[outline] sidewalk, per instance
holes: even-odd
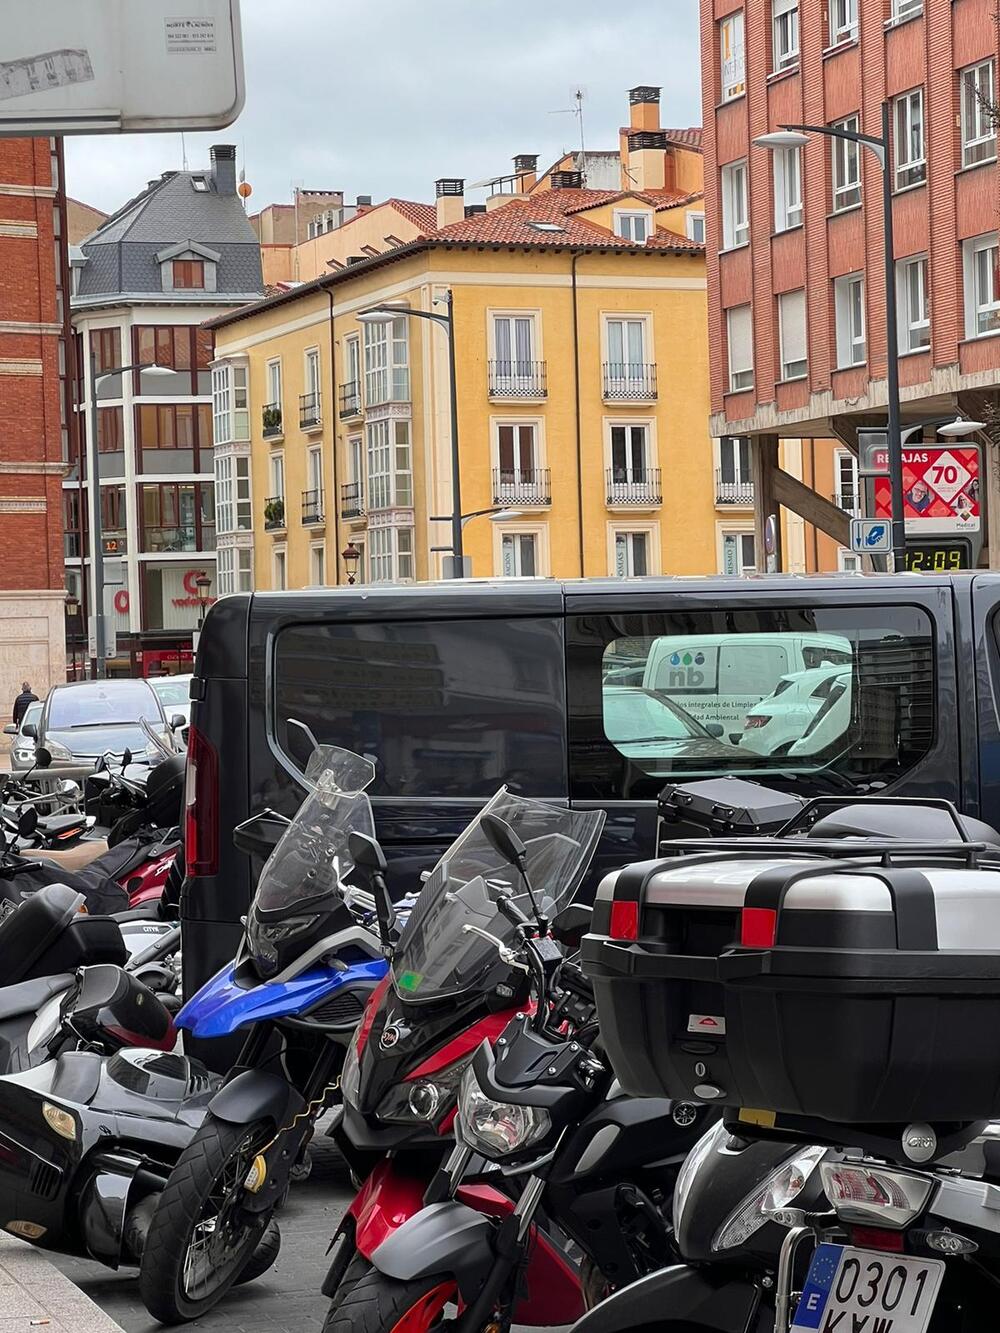
[[[55,1267],[46,1253],[10,1236],[0,1233],[0,1333],[26,1333],[31,1329],[43,1329],[47,1333],[121,1333],[121,1327]]]

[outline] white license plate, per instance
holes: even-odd
[[[945,1268],[944,1260],[918,1258],[822,1243],[815,1252],[791,1329],[822,1333],[926,1333]]]

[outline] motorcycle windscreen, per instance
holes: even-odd
[[[517,867],[494,849],[481,828],[481,814],[456,840],[435,867],[417,899],[392,961],[392,980],[399,998],[409,1002],[431,1002],[493,985],[493,973],[504,969],[495,939],[513,947],[518,943],[517,929],[497,905],[502,898],[511,899],[529,920],[534,918],[534,905]],[[495,814],[508,823],[525,847],[529,879],[539,911],[550,920],[570,901],[593,856],[605,817],[602,811],[575,812],[514,796],[503,787],[481,812]],[[485,939],[475,931],[481,930],[495,938]]]
[[[374,764],[358,755],[335,746],[316,747],[305,770],[308,794],[263,868],[252,905],[253,915],[288,914],[297,910],[324,911],[331,905],[330,899],[342,896],[345,878],[353,866],[347,846],[351,831],[374,836],[374,822],[370,801],[364,790],[374,780]]]

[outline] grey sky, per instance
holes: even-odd
[[[351,200],[359,193],[431,200],[437,176],[465,176],[470,182],[508,170],[514,153],[537,152],[547,162],[580,141],[575,117],[548,114],[571,106],[574,87],[585,89],[585,129],[588,148],[615,148],[617,127],[627,122],[627,88],[644,83],[662,84],[663,121],[672,127],[700,123],[698,20],[695,0],[514,0],[252,0],[242,0],[247,86],[246,108],[234,126],[213,135],[187,135],[187,157],[192,168],[206,163],[210,142],[235,142],[254,190],[250,210],[288,200],[292,186],[342,189]],[[77,137],[66,139],[68,191],[72,196],[107,210],[114,209],[164,170],[181,167],[181,138],[171,135]]]

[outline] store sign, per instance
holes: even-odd
[[[904,508],[907,532],[913,534],[979,532],[981,525],[980,486],[980,456],[978,447],[963,445],[932,447],[919,445],[902,451]],[[891,483],[888,473],[888,456],[885,449],[874,449],[871,458],[871,469],[882,474],[874,478],[875,518],[891,519]]]
[[[172,597],[172,603],[175,608],[198,608],[201,604],[198,594],[197,580],[206,573],[202,570],[189,570],[184,575],[182,581],[183,595]],[[212,605],[218,599],[214,596],[207,599],[206,606]]]

